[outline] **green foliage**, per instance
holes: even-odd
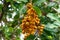
[[[34,35],[30,35],[30,36],[25,39],[27,40],[34,40],[35,36]]]
[[[33,8],[34,8],[36,12],[39,17],[42,15],[41,11],[38,7],[34,6]]]
[[[0,4],[0,13],[2,10],[2,4]]]
[[[47,0],[33,0],[34,4],[35,5],[39,6],[44,2]]]
[[[13,0],[6,0],[6,2],[11,2]]]
[[[4,3],[2,2],[2,0],[0,0],[0,2],[2,2],[2,3],[0,3],[0,39],[2,39],[3,38],[4,40],[13,40],[13,38],[15,38],[15,40],[22,40],[20,39],[20,35],[22,33],[22,30],[21,31],[20,24],[21,24],[23,18],[26,15],[26,12],[27,12],[26,4],[29,3],[29,0],[3,0],[4,1]],[[40,23],[45,25],[45,27],[43,32],[42,35],[39,35],[39,36],[37,35],[37,37],[35,36],[37,33],[35,35],[31,35],[29,37],[26,38],[26,40],[34,40],[36,38],[36,40],[38,40],[39,37],[41,40],[60,40],[59,38],[60,36],[59,35],[60,34],[60,3],[59,3],[59,0],[52,1],[52,0],[32,0],[32,3],[33,3],[33,8],[34,8],[34,10],[35,10],[40,20]],[[52,2],[51,1],[52,1]]]

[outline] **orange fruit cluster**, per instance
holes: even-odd
[[[30,34],[34,35],[36,31],[37,29],[38,31],[38,32],[40,35],[43,30],[44,26],[42,25],[40,25],[40,18],[39,20],[37,13],[36,15],[36,11],[32,8],[32,4],[30,3],[26,6],[28,7],[27,14],[22,21],[22,24],[20,25],[22,29],[22,33],[27,35],[24,36],[29,36]]]
[[[41,25],[37,27],[38,33],[39,35],[42,34],[44,27],[44,25],[42,23]]]

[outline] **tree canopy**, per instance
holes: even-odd
[[[33,6],[32,8],[36,11],[37,14],[39,19],[40,19],[40,23],[43,24],[44,24],[43,34],[42,32],[42,34],[38,36],[36,32],[34,35],[30,35],[25,39],[28,40],[60,40],[60,0],[0,0],[0,40],[23,40],[23,38],[21,38],[22,30],[20,26],[22,23],[22,21],[27,14],[27,10],[28,10],[26,5],[31,2],[32,2]]]

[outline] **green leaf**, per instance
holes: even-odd
[[[36,1],[34,3],[34,5],[39,5],[37,6],[42,5],[40,4],[46,1],[47,0],[36,0],[37,1],[34,0],[32,1]]]
[[[55,25],[60,26],[60,21],[55,21],[54,23]]]
[[[16,40],[20,40],[20,39],[17,35]]]
[[[16,33],[19,34],[21,33],[21,29],[17,29]]]
[[[53,13],[48,13],[47,16],[48,17],[52,20],[54,20],[58,21],[59,19],[58,20],[58,15]]]
[[[57,26],[52,23],[51,25],[51,23],[47,23],[46,26],[46,27],[53,29],[53,28],[57,28]],[[50,27],[48,27],[48,26],[49,26]]]
[[[6,0],[6,2],[10,2],[14,0]]]
[[[8,26],[4,26],[3,29],[3,33],[5,36],[5,38],[9,39],[9,37],[11,34],[10,30],[9,32],[9,27]]]
[[[0,13],[2,10],[2,4],[0,4]]]
[[[21,2],[25,2],[25,3],[29,1],[27,0],[17,0],[15,1]]]
[[[13,33],[11,32],[13,32],[13,28],[11,27],[9,27],[9,32]]]
[[[34,40],[35,36],[33,35],[31,35],[27,37],[26,40]]]
[[[34,6],[33,7],[34,9],[40,18],[41,14],[42,15],[41,11],[38,7]]]
[[[27,8],[26,8],[25,4],[21,4],[19,8],[19,13],[21,14],[26,12]]]
[[[16,13],[17,13],[14,17],[15,20],[18,20],[20,15],[17,11]]]
[[[14,26],[18,25],[18,20],[15,19],[12,23],[12,27],[16,27]]]
[[[53,21],[51,21],[51,19],[45,16],[41,16],[40,19],[42,21],[40,21],[42,24],[53,23]]]
[[[54,6],[56,4],[53,2],[51,2],[47,5],[50,7]]]
[[[10,13],[7,14],[9,18],[12,18],[12,14]]]
[[[43,33],[43,36],[44,34],[51,35],[51,36],[54,36],[56,34],[54,33],[53,29],[50,28],[46,28],[44,30],[45,33]],[[54,34],[53,34],[54,33]]]
[[[45,33],[40,36],[41,40],[53,40],[53,36],[49,35]],[[47,37],[50,36],[51,36],[51,38]]]
[[[55,10],[58,12],[59,16],[60,16],[60,6],[59,8]]]

